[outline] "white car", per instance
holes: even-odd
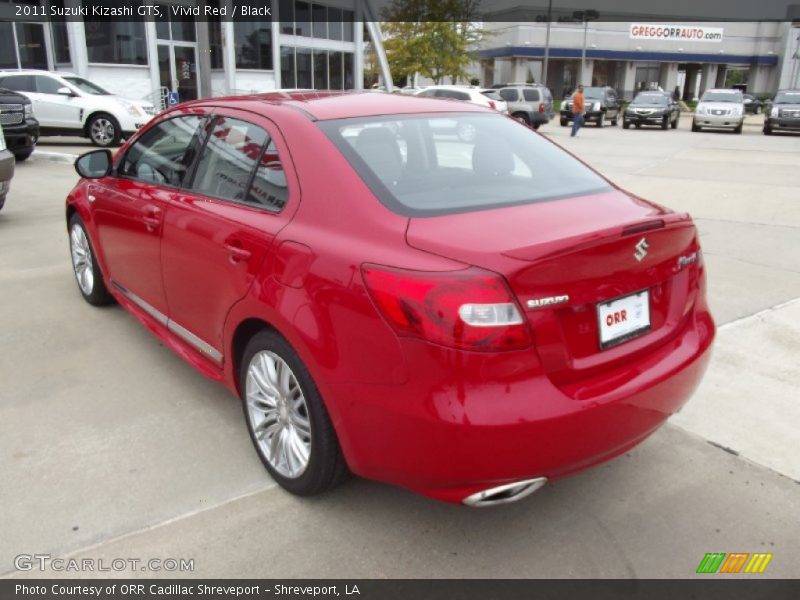
[[[0,70],[0,86],[22,93],[32,100],[34,115],[40,123],[41,136],[62,135],[75,135],[89,138],[95,145],[103,147],[117,145],[123,137],[127,137],[147,123],[156,113],[155,106],[150,102],[126,99],[112,94],[93,82],[79,76],[62,72],[56,73],[38,70]]]
[[[508,113],[508,107],[506,102],[501,99],[492,99],[483,94],[481,88],[463,86],[445,85],[429,86],[413,95],[425,97],[446,98],[464,101],[474,104],[491,108],[503,113]]]
[[[734,133],[741,134],[745,111],[743,93],[737,89],[710,89],[705,91],[696,107],[692,127],[693,132],[699,131],[704,127],[733,129]]]

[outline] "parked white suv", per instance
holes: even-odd
[[[500,98],[496,99],[489,98],[483,94],[480,88],[451,85],[434,85],[415,93],[416,96],[454,99],[468,102],[482,106],[488,107],[503,113],[508,113],[508,106],[506,102]]]
[[[154,105],[150,102],[126,99],[112,94],[93,82],[73,74],[61,72],[56,73],[38,70],[0,70],[0,86],[22,93],[32,100],[34,115],[40,123],[40,136],[65,135],[76,135],[89,138],[94,144],[103,147],[117,145],[123,137],[129,136],[148,122],[156,112]]]
[[[743,125],[745,110],[743,94],[739,89],[710,89],[705,91],[696,107],[692,127],[693,132],[699,131],[704,127],[732,129],[736,134],[741,134]]]

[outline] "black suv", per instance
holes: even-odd
[[[586,111],[584,117],[584,122],[594,122],[599,127],[603,127],[606,120],[610,120],[612,125],[617,125],[622,104],[613,88],[605,86],[584,87],[584,94]],[[567,126],[569,122],[573,120],[572,103],[570,99],[566,99],[561,105],[560,116],[560,122],[562,126]]]
[[[0,87],[0,120],[5,136],[5,141],[8,149],[13,154],[18,162],[24,161],[32,154],[35,144],[39,137],[39,123],[33,116],[31,100],[22,94]]]
[[[632,123],[637,129],[644,125],[660,126],[662,129],[677,128],[680,116],[680,109],[678,104],[670,93],[659,91],[645,91],[638,94],[625,110],[623,118],[623,128],[628,129]]]
[[[765,116],[764,120],[763,133],[769,135],[776,131],[800,131],[800,89],[782,90],[777,92],[774,98],[766,103],[764,110]]]

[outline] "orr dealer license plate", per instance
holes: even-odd
[[[606,302],[597,305],[600,343],[601,349],[607,349],[646,333],[650,330],[649,290],[642,291]]]

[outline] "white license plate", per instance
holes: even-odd
[[[650,330],[649,292],[646,290],[603,303],[597,305],[600,340],[601,349],[609,348],[643,334]]]

